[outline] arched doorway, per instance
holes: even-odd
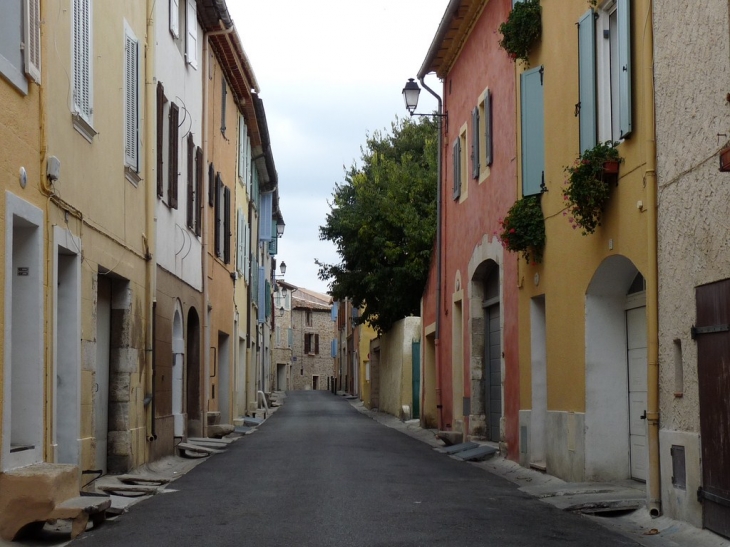
[[[193,307],[188,312],[186,346],[187,363],[185,381],[186,379],[186,397],[187,431],[189,436],[202,436],[202,430],[200,394],[200,325],[198,313]]]
[[[646,480],[647,457],[646,434],[647,349],[645,283],[643,276],[628,258],[617,255],[605,259],[595,273],[586,293],[586,362],[585,472],[586,480],[617,480],[630,478]]]
[[[185,345],[183,331],[182,310],[179,302],[176,303],[173,321],[172,346],[173,359],[172,376],[172,409],[175,437],[184,437],[183,395],[184,369],[184,355]]]
[[[482,313],[471,318],[471,371],[472,395],[470,425],[470,435],[496,442],[501,441],[501,424],[503,416],[502,391],[502,324],[500,298],[500,268],[496,262],[490,259],[484,261],[477,266],[472,277],[470,301],[470,311],[481,308]]]

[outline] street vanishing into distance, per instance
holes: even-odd
[[[82,547],[151,546],[159,547],[204,546],[439,546],[628,546],[637,544],[581,516],[559,510],[521,492],[513,484],[482,469],[436,452],[427,444],[382,425],[356,410],[348,401],[327,391],[290,391],[282,406],[253,433],[231,444],[225,453],[217,454],[168,486],[170,492],[156,495],[131,507],[128,513],[80,536],[70,545]]]

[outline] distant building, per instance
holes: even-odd
[[[331,297],[303,288],[296,288],[291,290],[291,323],[292,335],[291,390],[328,389],[328,379],[332,375],[333,367],[333,360],[329,346],[332,338],[332,330],[331,317],[332,301]]]

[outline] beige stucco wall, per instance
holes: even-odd
[[[654,2],[654,17],[658,194],[659,340],[661,435],[660,461],[671,462],[670,450],[672,443],[686,446],[688,483],[686,493],[696,492],[700,480],[699,431],[700,426],[696,344],[691,339],[690,330],[695,321],[695,287],[730,277],[730,245],[728,237],[727,204],[730,200],[730,175],[718,171],[717,151],[727,143],[730,132],[730,112],[726,98],[730,85],[730,37],[728,3],[722,0],[698,0],[687,10],[687,3],[680,0]],[[662,495],[664,511],[670,516],[701,525],[701,507],[694,496],[679,491],[671,485],[671,466],[662,465]],[[675,396],[675,339],[681,345],[683,381],[681,396]]]
[[[402,406],[407,405],[412,408],[412,341],[420,338],[420,331],[421,319],[417,317],[408,317],[395,323],[390,331],[380,337],[380,348],[379,375],[380,389],[379,410],[401,417],[402,412]]]

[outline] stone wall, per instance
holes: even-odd
[[[306,312],[305,308],[295,308],[292,313],[293,337],[291,382],[293,390],[303,390],[314,389],[313,378],[318,375],[318,382],[316,389],[327,389],[327,378],[333,375],[333,359],[331,355],[330,344],[333,337],[333,327],[330,309],[311,309],[312,320],[311,326],[307,326],[305,320]],[[313,347],[308,354],[304,354],[305,335],[319,334],[319,353],[315,355]]]

